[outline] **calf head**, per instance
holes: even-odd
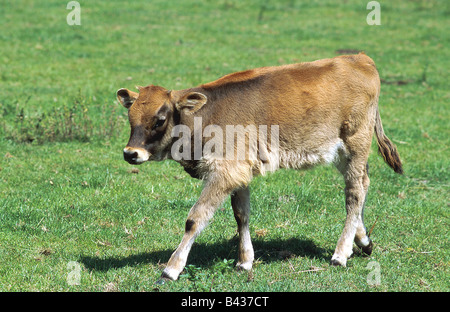
[[[126,89],[119,89],[117,92],[117,97],[119,101],[128,111],[129,121],[131,128],[130,140],[124,150],[124,159],[131,164],[139,164],[151,160],[162,160],[170,157],[171,144],[173,140],[172,133],[172,128],[180,122],[180,117],[184,114],[192,114],[202,107],[207,101],[207,97],[203,93],[187,90],[175,91],[171,91],[158,86],[151,85],[146,87],[138,87],[139,93],[133,92]]]

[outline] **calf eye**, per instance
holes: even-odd
[[[165,122],[165,119],[158,119],[154,125],[153,124],[152,130],[154,130],[158,128],[163,126]]]

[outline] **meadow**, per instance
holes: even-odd
[[[300,292],[304,291],[433,292],[450,290],[449,201],[449,26],[450,6],[446,0],[380,1],[381,25],[367,25],[367,1],[224,0],[142,1],[80,1],[80,25],[68,25],[67,16],[71,11],[65,1],[0,1],[0,151],[0,291],[122,291]],[[256,259],[252,272],[236,272],[237,250],[236,226],[229,199],[224,203],[193,246],[186,269],[178,281],[155,285],[166,263],[182,237],[187,213],[200,194],[203,182],[193,179],[174,161],[147,163],[134,168],[123,160],[122,151],[128,140],[129,130],[126,111],[115,99],[116,89],[155,84],[171,89],[183,89],[216,79],[227,73],[257,67],[315,60],[363,51],[375,60],[382,80],[380,110],[386,134],[397,146],[404,165],[404,175],[395,174],[381,159],[374,143],[369,161],[371,182],[364,217],[375,245],[372,256],[354,255],[345,268],[329,266],[329,262],[344,224],[345,216],[343,179],[334,167],[320,167],[307,171],[285,170],[254,179],[251,185],[251,232]]]

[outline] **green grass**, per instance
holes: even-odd
[[[366,3],[347,1],[341,5],[334,1],[225,1],[136,1],[126,4],[120,1],[81,2],[81,26],[68,26],[66,4],[59,1],[0,1],[1,46],[0,51],[0,270],[0,291],[372,291],[449,291],[449,116],[449,44],[448,3],[444,1],[381,1],[381,26],[366,25]],[[121,152],[130,134],[125,112],[115,100],[115,91],[122,87],[133,89],[135,85],[157,84],[172,89],[182,89],[215,79],[227,73],[254,67],[313,60],[332,56],[345,49],[363,50],[375,60],[383,81],[380,108],[386,133],[397,145],[404,164],[405,176],[395,175],[374,150],[369,159],[371,184],[365,212],[365,221],[368,228],[376,222],[372,236],[376,245],[371,257],[356,256],[349,260],[347,268],[330,267],[329,262],[345,220],[343,180],[334,168],[324,167],[308,171],[286,170],[255,179],[251,185],[251,233],[255,249],[256,261],[251,274],[234,272],[233,267],[237,257],[236,227],[229,200],[218,210],[211,224],[198,238],[191,252],[186,270],[179,281],[158,286],[154,285],[170,255],[181,239],[188,210],[198,198],[203,183],[192,179],[173,161],[146,164],[135,168],[123,162]],[[380,265],[380,285],[370,285],[368,264],[374,261]],[[79,286],[67,282],[73,260],[80,268]]]

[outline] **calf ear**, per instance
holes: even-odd
[[[199,110],[202,106],[206,104],[207,100],[207,96],[202,93],[198,92],[189,92],[181,97],[176,103],[176,107],[179,111],[183,110],[188,113],[193,113]]]
[[[117,91],[117,97],[119,101],[124,107],[128,109],[134,102],[138,97],[139,94],[131,91],[127,89],[123,88]]]

